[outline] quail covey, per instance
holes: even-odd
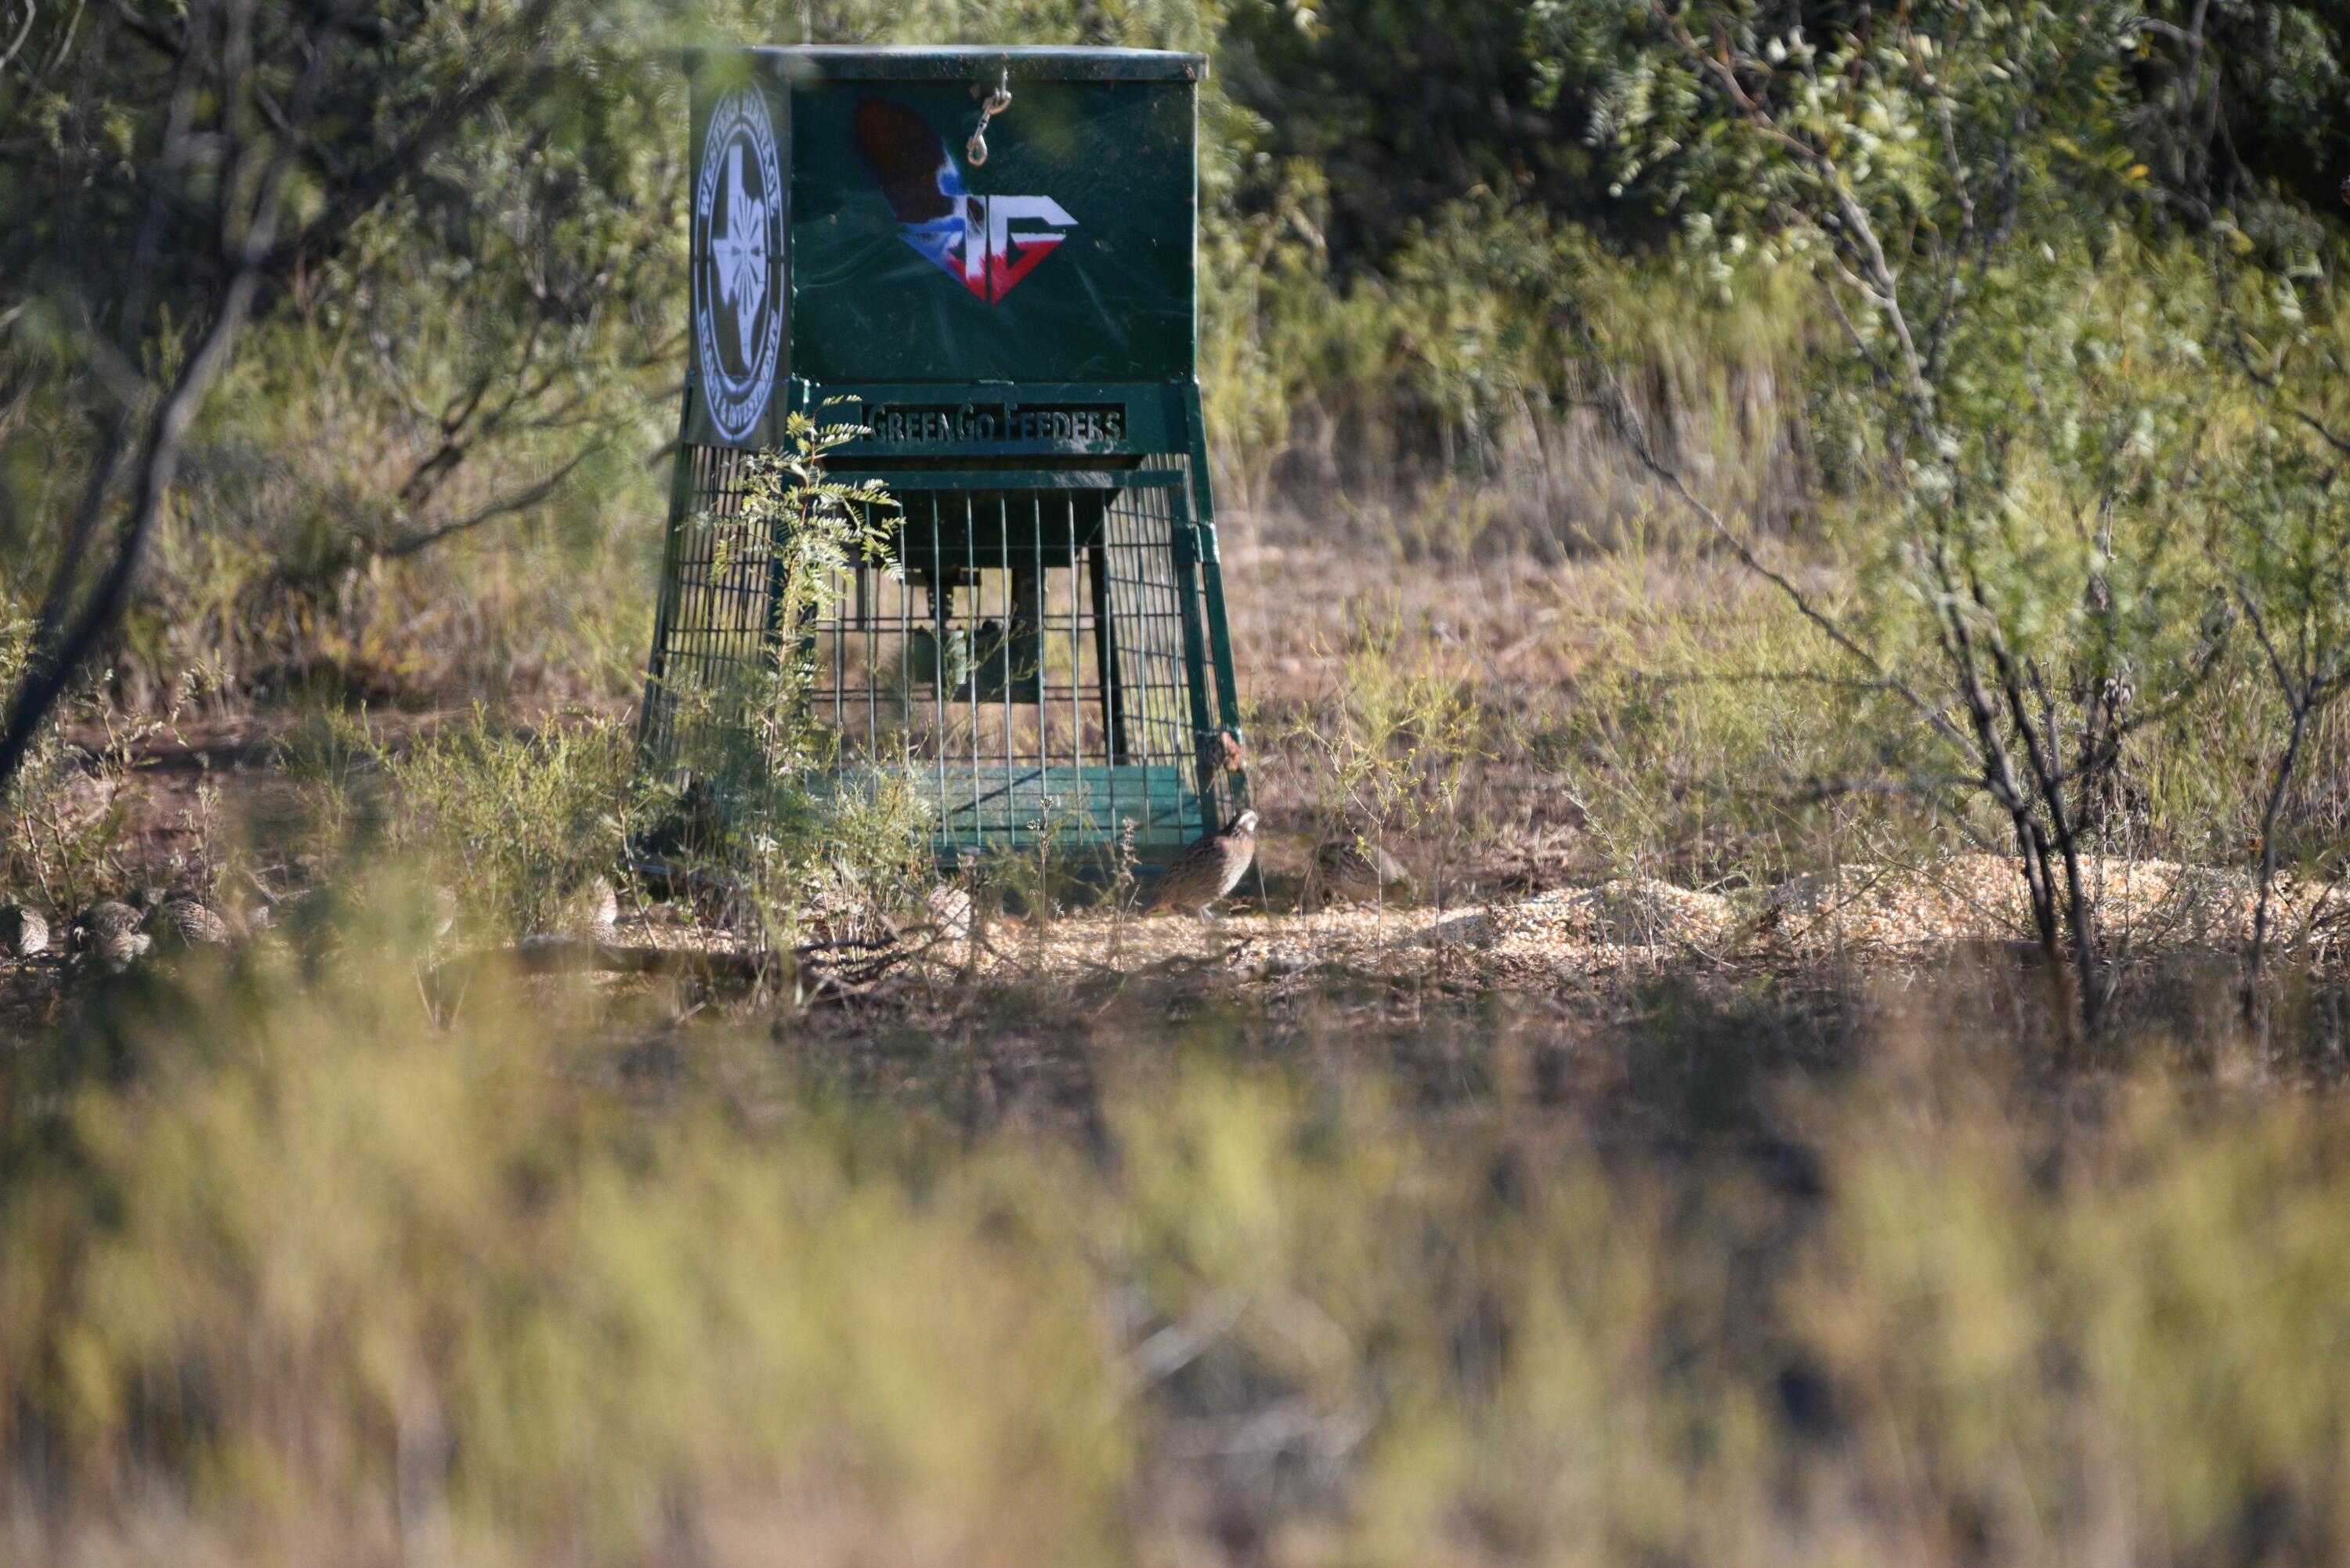
[[[1205,836],[1185,848],[1164,872],[1149,907],[1151,910],[1173,910],[1205,919],[1213,905],[1233,890],[1254,857],[1258,815],[1253,810],[1240,812],[1222,831]]]
[[[30,958],[47,950],[50,932],[47,920],[40,912],[26,905],[0,906],[0,951],[16,958]]]

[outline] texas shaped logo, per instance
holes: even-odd
[[[720,298],[735,321],[742,358],[746,365],[754,359],[767,281],[767,207],[757,186],[744,177],[743,142],[733,141],[725,148],[726,226],[710,236]]]
[[[865,97],[857,106],[855,131],[858,150],[889,201],[905,243],[985,302],[997,304],[1064,242],[1077,222],[1051,197],[1037,195],[980,195],[970,193],[942,139],[915,109],[890,100]]]

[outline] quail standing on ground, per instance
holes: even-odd
[[[930,888],[925,898],[926,912],[939,937],[949,941],[963,941],[970,936],[973,906],[971,893],[964,888],[951,884],[942,884]]]
[[[592,940],[608,945],[618,943],[618,921],[619,912],[616,888],[608,878],[599,875],[591,879],[579,898],[579,909]]]
[[[119,901],[104,900],[89,907],[74,921],[68,934],[68,951],[78,960],[94,960],[109,973],[121,973],[150,949],[151,939],[143,929],[140,911]]]
[[[46,919],[40,912],[26,905],[0,906],[0,951],[16,958],[31,958],[47,950],[49,940],[49,929]]]
[[[1315,867],[1319,894],[1326,900],[1333,888],[1354,897],[1380,898],[1411,890],[1412,879],[1403,866],[1387,849],[1358,836],[1325,841],[1315,851]]]
[[[203,947],[225,948],[234,944],[235,931],[222,916],[195,899],[170,898],[160,889],[147,889],[140,899],[146,909],[144,922],[146,932],[168,944],[184,948]]]
[[[1235,888],[1254,857],[1258,814],[1251,810],[1240,812],[1223,830],[1203,836],[1187,847],[1166,869],[1149,906],[1149,910],[1175,910],[1207,919],[1213,906]]]

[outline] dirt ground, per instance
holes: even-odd
[[[1787,971],[1845,955],[1898,966],[1927,961],[1956,944],[2026,944],[2033,935],[2015,863],[1973,854],[1908,865],[1851,865],[1781,884],[1721,891],[1608,877],[1573,799],[1523,755],[1488,758],[1475,779],[1480,831],[1432,877],[1429,844],[1394,844],[1435,897],[1417,903],[1295,912],[1318,823],[1302,773],[1278,748],[1340,684],[1349,636],[1368,605],[1411,625],[1415,649],[1455,650],[1474,672],[1479,704],[1523,719],[1571,704],[1587,650],[1573,633],[1576,603],[1591,590],[1576,565],[1384,571],[1321,548],[1254,544],[1243,529],[1226,543],[1225,564],[1246,705],[1263,744],[1250,773],[1253,802],[1264,812],[1257,867],[1215,925],[1086,907],[1035,919],[995,914],[971,941],[957,933],[912,932],[908,964],[933,981],[1065,985],[1122,976],[1180,975],[1266,994],[1292,992],[1349,975],[1465,990],[1575,991],[1598,981],[1666,972]],[[138,743],[120,787],[135,885],[192,888],[223,842],[256,846],[265,877],[298,887],[305,867],[271,862],[268,844],[295,842],[298,793],[279,762],[287,719],[232,711],[189,716]],[[2240,946],[2251,933],[2253,888],[2250,876],[2158,860],[2098,860],[2087,867],[2106,938],[2119,957],[2213,951]],[[2338,961],[2350,937],[2350,889],[2288,884],[2271,915],[2276,940],[2326,964]],[[620,941],[650,949],[733,949],[733,939],[623,888]],[[369,711],[369,726],[394,743],[471,715],[469,709],[431,707]],[[519,722],[560,723],[581,711],[576,695],[515,710]],[[47,971],[38,964],[8,979],[20,996]],[[605,699],[603,711],[625,713],[625,699]],[[102,736],[75,736],[93,754]]]

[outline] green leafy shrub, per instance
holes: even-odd
[[[591,717],[526,732],[498,724],[478,709],[470,720],[442,726],[402,750],[380,753],[382,771],[394,804],[387,843],[418,857],[440,885],[451,889],[470,927],[507,940],[561,928],[593,878],[618,879],[627,838],[633,760],[632,738],[622,723]]]
[[[659,760],[677,830],[655,826],[709,873],[740,880],[733,914],[775,942],[794,940],[814,921],[849,929],[833,934],[864,934],[875,919],[903,903],[926,846],[929,820],[906,770],[881,766],[839,771],[837,736],[816,720],[809,692],[816,649],[802,638],[780,632],[760,638],[756,656],[707,680],[681,672],[653,698],[663,704],[673,749]],[[875,482],[827,477],[827,456],[859,433],[854,426],[819,423],[796,411],[787,421],[787,447],[747,461],[742,504],[728,515],[703,514],[686,525],[712,533],[710,577],[749,575],[768,596],[768,625],[792,629],[832,613],[855,568],[898,569],[888,552],[893,535],[883,520],[896,504]]]

